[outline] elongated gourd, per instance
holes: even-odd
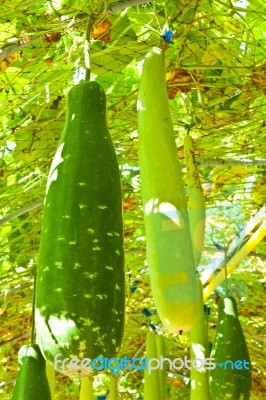
[[[79,400],[95,400],[95,398],[93,394],[93,387],[92,378],[90,377],[83,377],[85,378],[81,378]]]
[[[118,400],[118,396],[117,383],[117,378],[115,376],[111,376],[110,379],[110,386],[109,391],[108,400]]]
[[[210,371],[210,388],[211,398],[217,400],[250,400],[252,380],[250,357],[247,346],[240,322],[238,318],[237,305],[235,299],[231,296],[221,297],[219,302],[217,330],[211,353],[211,356],[216,364],[216,368]]]
[[[54,400],[55,396],[55,371],[52,364],[46,363],[46,373],[50,389],[51,395],[51,400]]]
[[[177,153],[167,94],[164,54],[160,49],[154,48],[147,55],[144,61],[138,96],[138,146],[141,184],[145,226],[147,255],[153,297],[160,318],[165,328],[172,332],[189,331],[193,325],[197,316],[198,302],[196,278],[192,245],[191,241],[186,198],[181,169]]]
[[[36,303],[36,331],[39,344],[46,360],[55,365],[55,369],[67,375],[84,377],[90,374],[89,362],[81,363],[84,358],[92,359],[101,356],[109,358],[116,356],[122,340],[124,321],[125,290],[121,186],[119,170],[114,148],[107,128],[106,115],[106,99],[104,91],[97,82],[82,82],[71,89],[68,95],[67,111],[65,127],[50,169],[48,178],[42,228],[37,278]],[[79,362],[73,362],[72,358],[78,358]]]
[[[209,378],[208,369],[206,369],[206,359],[210,357],[210,351],[209,346],[207,325],[205,319],[204,313],[203,294],[203,288],[200,279],[198,279],[199,305],[199,311],[197,319],[193,327],[189,332],[190,348],[190,361],[197,363],[196,368],[192,365],[190,377],[191,385],[190,400],[211,400],[210,396],[209,387]]]
[[[194,257],[195,261],[195,268],[197,268],[200,262],[201,255],[204,247],[205,225],[206,216],[205,205],[205,200],[197,167],[194,151],[193,142],[191,135],[186,135],[184,139],[184,150],[186,165],[187,172],[186,177],[186,181],[188,193],[188,203],[189,215],[190,229],[193,248]]]
[[[38,345],[36,344],[30,344],[28,345],[23,345],[20,349],[18,355],[19,371],[16,379],[15,384],[12,395],[12,400],[51,400],[51,395],[46,373],[45,361]]]
[[[160,393],[160,400],[166,400],[167,393],[166,390],[166,384],[167,386],[166,377],[167,379],[166,372],[166,363],[163,363],[162,368],[159,369],[159,373]],[[158,359],[162,359],[166,357],[165,346],[164,336],[162,335],[156,335],[156,343],[157,357]]]
[[[160,387],[159,368],[149,371],[148,369],[144,369],[144,395],[143,400],[162,400],[160,393]],[[157,358],[157,350],[156,343],[155,334],[149,331],[146,336],[146,356],[151,363],[151,366],[153,366],[152,358]]]

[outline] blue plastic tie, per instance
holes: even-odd
[[[150,323],[149,325],[153,331],[156,331],[157,328],[156,327],[154,324]]]
[[[162,36],[164,40],[168,43],[174,44],[172,43],[175,43],[171,40],[175,32],[170,30],[169,30],[165,32]]]
[[[148,317],[152,316],[152,313],[146,308],[145,307],[142,311],[143,314]]]

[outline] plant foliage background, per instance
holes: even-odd
[[[124,212],[127,290],[127,320],[124,342],[121,354],[131,357],[144,355],[144,340],[150,322],[161,330],[151,295],[145,257],[145,235],[143,223],[137,150],[136,100],[142,59],[153,45],[164,46],[167,63],[167,85],[179,157],[183,164],[183,139],[189,129],[195,142],[196,154],[207,204],[207,226],[205,248],[200,271],[213,267],[228,245],[265,201],[266,73],[265,54],[266,8],[263,0],[178,0],[144,2],[134,0],[121,2],[98,2],[100,13],[94,16],[90,47],[91,69],[94,78],[102,84],[107,94],[109,127],[115,146],[121,170]],[[3,0],[0,4],[0,161],[0,307],[0,367],[1,371],[0,388],[1,398],[9,399],[17,369],[17,350],[30,338],[33,279],[37,264],[43,201],[48,170],[64,124],[66,95],[71,86],[84,78],[84,42],[88,9],[87,1],[53,1],[54,12],[49,1],[15,0]],[[265,393],[265,342],[263,317],[265,293],[265,268],[266,247],[264,241],[244,260],[231,276],[230,281],[238,298],[240,318],[250,350],[253,368],[253,388],[252,399],[262,399]],[[119,378],[121,399],[142,398],[142,373],[124,371]],[[172,399],[189,399],[186,370],[172,375],[168,382]],[[165,332],[168,354],[178,358],[189,354],[188,335],[174,336]],[[78,383],[58,374],[56,399],[77,399]],[[211,342],[215,334],[217,306],[214,299],[222,290],[221,286],[207,302],[211,309],[209,328]],[[100,394],[109,379],[107,375],[95,378],[95,391]],[[161,36],[169,29],[175,32],[171,43],[166,43]],[[144,309],[148,309],[153,315],[146,317]]]

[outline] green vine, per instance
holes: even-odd
[[[85,38],[84,48],[85,66],[86,70],[85,79],[87,81],[89,81],[91,76],[91,72],[90,51],[91,33],[93,25],[96,19],[103,13],[105,13],[106,9],[106,4],[107,4],[105,0],[101,1],[90,0],[89,5],[89,10],[86,29]]]
[[[36,290],[36,286],[37,274],[35,271],[34,278],[34,285],[33,292],[32,309],[32,317],[31,330],[30,341],[31,345],[34,344],[35,328],[35,306]]]
[[[90,49],[91,31],[93,23],[93,19],[91,15],[88,16],[85,38],[84,48],[85,68],[86,68],[85,81],[89,81],[91,76],[91,70],[90,53]]]

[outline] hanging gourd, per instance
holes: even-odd
[[[143,400],[162,400],[160,393],[160,381],[159,368],[149,371],[149,369],[144,369],[144,393]],[[146,356],[149,361],[148,362],[152,364],[152,359],[157,357],[157,352],[155,334],[156,333],[148,332],[146,336]]]
[[[197,319],[191,330],[189,331],[190,349],[190,359],[192,362],[192,367],[190,377],[190,400],[211,400],[210,396],[209,387],[209,378],[208,369],[209,365],[206,364],[206,359],[210,357],[210,351],[208,337],[208,331],[207,326],[206,319],[204,315],[203,292],[202,284],[199,278],[198,279],[199,305],[199,311]],[[194,362],[198,365],[193,365]]]
[[[184,139],[184,151],[187,171],[186,176],[186,182],[188,194],[188,199],[189,219],[191,236],[193,248],[194,257],[195,261],[195,268],[197,268],[199,264],[204,245],[205,227],[206,212],[205,209],[205,200],[197,167],[194,151],[193,141],[191,135],[186,135]]]
[[[46,365],[45,360],[37,344],[28,344],[22,346],[19,351],[18,354],[19,371],[16,379],[12,395],[12,400],[51,400],[51,394],[46,374]]]
[[[93,394],[93,387],[92,378],[90,377],[83,377],[85,378],[81,378],[79,400],[94,400],[95,398]]]
[[[68,94],[66,120],[64,130],[51,166],[48,178],[44,208],[37,280],[36,307],[36,329],[38,341],[45,357],[52,365],[58,355],[56,369],[71,376],[85,376],[91,372],[83,368],[73,369],[69,362],[62,364],[63,359],[76,357],[81,360],[85,357],[92,359],[101,355],[110,358],[116,356],[122,340],[124,321],[125,291],[122,208],[122,200],[119,169],[113,144],[107,127],[106,114],[106,97],[103,88],[95,81],[84,81],[73,87]]]
[[[164,363],[160,366],[163,367],[159,369],[159,373],[160,393],[160,399],[162,400],[166,400],[167,393],[166,389],[167,383],[167,365],[168,364]],[[159,360],[163,360],[161,359],[166,358],[165,347],[165,343],[164,336],[162,335],[156,335],[155,339],[156,341],[157,359]]]
[[[211,356],[216,364],[216,368],[210,371],[210,388],[211,398],[217,400],[250,400],[252,381],[251,366],[248,348],[245,339],[238,316],[236,300],[231,296],[220,297],[218,312],[218,322],[215,339],[212,347]]]
[[[191,241],[186,197],[182,175],[176,147],[166,87],[166,76],[164,55],[161,49],[153,48],[147,55],[144,61],[138,96],[138,148],[145,227],[147,255],[152,292],[157,311],[164,326],[172,332],[189,331],[197,318],[198,304],[197,286],[192,245]]]

